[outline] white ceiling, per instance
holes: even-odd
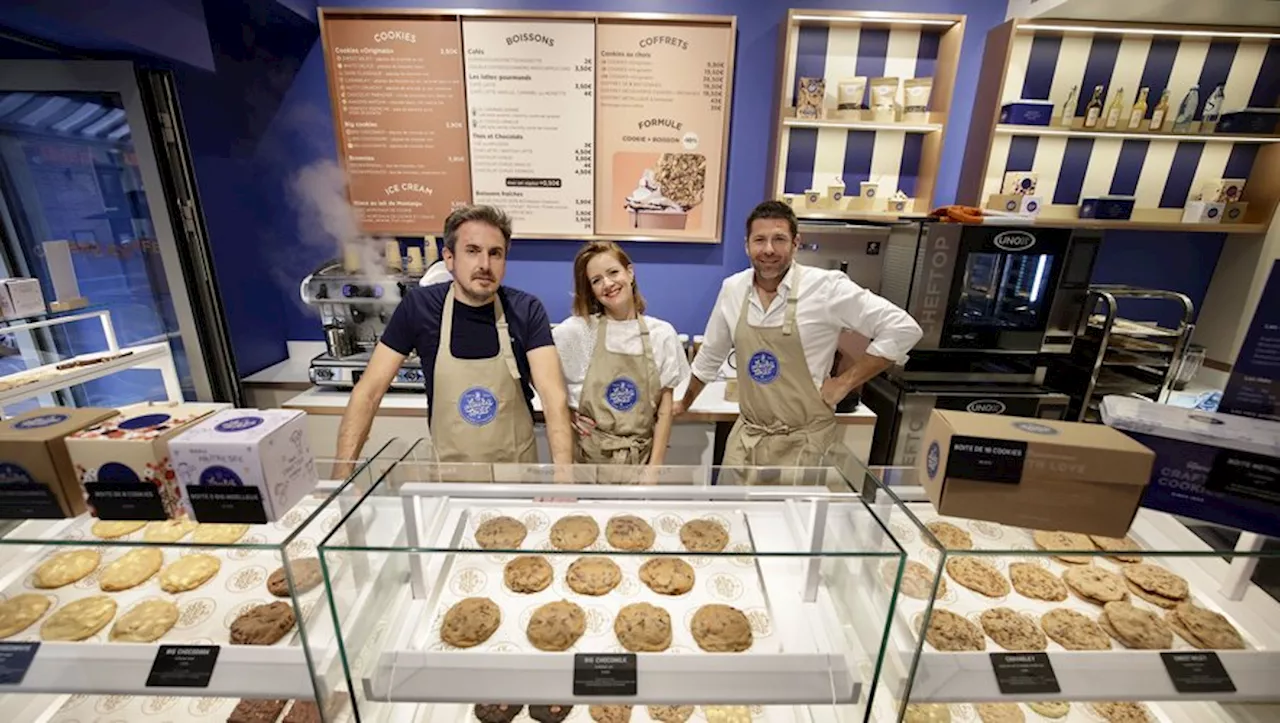
[[[1280,0],[1209,0],[1202,2],[1191,0],[1139,0],[1131,2],[1117,2],[1113,0],[1009,0],[1008,17],[1062,18],[1066,19],[1199,24],[1215,24],[1245,26],[1280,27]]]

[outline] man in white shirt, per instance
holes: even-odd
[[[836,437],[834,406],[850,392],[894,364],[902,362],[921,337],[921,327],[902,309],[857,285],[843,272],[803,266],[793,261],[799,242],[797,219],[789,206],[776,200],[758,204],[746,221],[746,248],[752,267],[725,279],[707,325],[704,340],[692,366],[692,378],[683,399],[675,405],[677,415],[689,408],[707,383],[715,379],[730,350],[736,350],[740,415],[729,437],[723,461],[724,466],[806,466],[819,464]],[[865,352],[836,377],[829,376],[841,332],[848,330],[870,339]]]

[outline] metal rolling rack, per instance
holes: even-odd
[[[1103,396],[1110,394],[1133,395],[1159,402],[1170,389],[1180,359],[1193,331],[1194,305],[1186,295],[1169,291],[1138,288],[1120,285],[1095,285],[1090,287],[1086,308],[1091,312],[1083,319],[1071,355],[1053,366],[1048,384],[1072,396],[1067,419],[1090,422],[1099,422],[1098,408]],[[1154,300],[1178,303],[1182,308],[1182,317],[1176,329],[1118,318],[1119,300]]]

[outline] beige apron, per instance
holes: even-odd
[[[451,286],[446,296],[434,369],[434,405],[431,416],[431,430],[438,462],[537,463],[538,458],[533,429],[533,420],[526,403],[501,300],[495,296],[495,319],[499,344],[499,355],[485,359],[458,359],[452,355],[450,345],[455,292]]]
[[[763,466],[819,466],[836,436],[835,412],[823,400],[811,377],[796,322],[800,275],[797,267],[786,300],[785,320],[781,327],[755,327],[747,323],[751,294],[755,293],[754,285],[748,289],[734,334],[740,413],[727,441],[723,462],[724,467]]]
[[[574,460],[580,463],[625,465],[645,465],[651,457],[660,383],[651,343],[649,330],[642,317],[637,318],[643,351],[641,355],[623,354],[608,350],[606,342],[609,320],[602,314],[598,320],[598,329],[594,350],[584,380],[578,413],[596,422],[590,436],[578,436]]]

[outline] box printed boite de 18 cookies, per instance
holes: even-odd
[[[167,515],[172,518],[183,514],[183,506],[169,455],[168,440],[208,415],[228,406],[221,404],[168,403],[135,405],[119,409],[119,415],[67,437],[67,448],[81,486],[101,481],[122,482],[151,482],[158,488]],[[90,502],[91,514],[97,515]]]

